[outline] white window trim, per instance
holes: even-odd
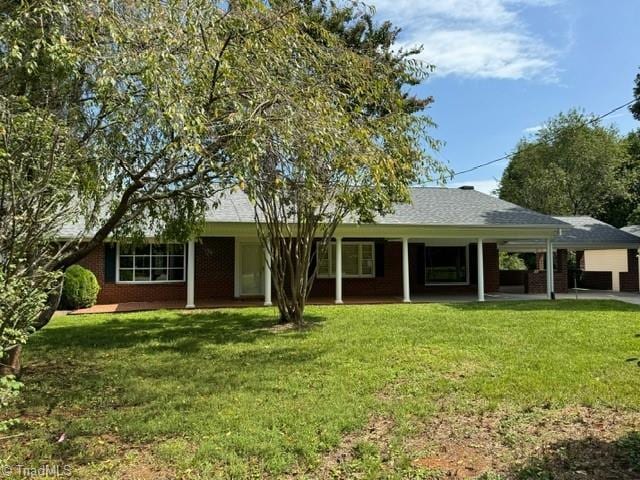
[[[155,281],[151,280],[139,281],[134,280],[128,281],[120,281],[120,243],[116,243],[116,284],[135,285],[151,285],[170,284],[174,284],[185,283],[187,274],[186,266],[187,254],[186,249],[186,245],[182,243],[183,247],[183,280],[161,280]],[[167,245],[172,244],[179,244],[177,243],[166,243]],[[135,270],[135,263],[134,268]]]
[[[376,259],[375,242],[369,241],[346,241],[342,240],[343,253],[342,255],[344,264],[344,246],[347,245],[359,245],[358,262],[358,266],[360,273],[362,270],[362,246],[366,245],[370,245],[372,249],[372,273],[368,274],[348,274],[344,273],[344,265],[342,271],[342,278],[375,278],[376,274]],[[328,279],[335,278],[337,275],[331,273],[335,255],[332,255],[332,250],[335,251],[335,241],[327,243],[327,251],[329,259],[329,274],[320,274],[318,271],[317,278]],[[317,240],[316,247],[316,264],[319,264],[319,257],[318,253],[320,250],[321,242]]]
[[[425,280],[425,286],[451,286],[470,285],[470,269],[469,248],[469,244],[462,245],[448,244],[437,245],[435,244],[424,244],[425,254],[424,270]],[[426,252],[426,249],[432,247],[462,247],[465,246],[466,281],[462,282],[428,282],[427,279]]]

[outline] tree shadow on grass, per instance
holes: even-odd
[[[640,431],[634,431],[612,441],[592,438],[557,442],[547,447],[542,455],[531,458],[525,464],[511,470],[508,478],[523,480],[581,480],[585,479],[596,480],[636,480],[640,478]]]
[[[196,394],[209,395],[221,392],[269,389],[284,372],[313,361],[325,353],[321,346],[287,341],[308,336],[325,318],[320,316],[306,316],[309,327],[302,329],[278,327],[278,317],[253,310],[226,310],[189,313],[166,312],[160,311],[141,314],[115,315],[105,321],[83,322],[82,318],[39,332],[27,346],[35,361],[26,361],[23,374],[30,387],[29,406],[46,408],[48,412],[68,402],[110,409],[157,401],[155,388],[164,388],[165,399],[170,402],[177,385]],[[259,342],[272,337],[280,337],[284,342]]]
[[[47,328],[32,338],[34,348],[44,346],[50,352],[59,349],[70,349],[95,351],[128,348],[152,342],[151,348],[160,349],[164,348],[187,354],[196,352],[204,345],[218,345],[234,343],[252,343],[262,338],[278,335],[306,336],[312,328],[283,330],[274,328],[278,323],[278,318],[274,315],[262,314],[244,310],[234,311],[212,311],[193,313],[180,313],[163,311],[141,314],[117,314],[107,321],[87,323],[78,318],[77,323],[53,328]],[[310,327],[318,326],[324,321],[324,317],[307,315],[306,319]]]

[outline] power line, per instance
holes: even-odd
[[[456,172],[452,174],[452,178],[467,173],[471,172],[483,167],[502,161],[511,159],[517,152],[514,151],[508,154],[502,156],[498,158],[476,165],[468,169],[462,171]],[[640,98],[635,98],[605,113],[593,118],[583,124],[586,126],[594,124],[606,117],[624,108],[629,106],[637,101],[640,101]]]

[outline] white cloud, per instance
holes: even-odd
[[[468,181],[454,182],[446,185],[451,188],[458,188],[462,186],[473,186],[476,190],[487,194],[494,195],[494,191],[499,187],[499,181],[495,179],[486,179],[484,180],[470,180]]]
[[[554,80],[555,76],[557,51],[530,32],[522,17],[522,10],[526,7],[547,8],[561,0],[373,0],[379,19],[389,19],[396,25],[402,28],[401,46],[408,47],[418,45],[424,46],[419,59],[436,66],[436,75],[456,75],[469,78],[532,79]]]
[[[543,124],[539,124],[541,125],[538,125],[526,128],[523,131],[523,133],[528,134],[534,134],[538,132],[542,129],[543,129],[545,125]]]

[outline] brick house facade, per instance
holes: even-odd
[[[582,216],[576,224],[575,219],[549,217],[473,190],[470,186],[458,188],[411,188],[411,202],[399,205],[393,213],[379,218],[373,223],[344,222],[337,227],[331,247],[317,261],[322,273],[316,279],[311,292],[311,298],[334,299],[337,304],[352,297],[383,297],[408,302],[414,297],[453,294],[474,294],[482,302],[486,294],[500,290],[499,251],[546,252],[539,256],[538,269],[518,275],[528,293],[545,293],[550,299],[554,292],[566,292],[568,287],[567,242],[588,242],[592,237],[601,241],[604,237],[598,230],[588,231],[582,227],[597,221]],[[242,298],[264,298],[264,304],[271,304],[272,288],[268,249],[263,249],[256,236],[253,207],[244,192],[232,191],[226,193],[206,215],[203,235],[183,246],[157,244],[150,237],[147,245],[136,247],[106,243],[86,257],[81,264],[94,272],[101,287],[98,303],[112,303],[161,301],[184,302],[187,309],[207,300]],[[605,225],[608,234],[627,235],[621,241],[629,251],[629,270],[619,277],[624,290],[638,290],[638,272],[635,251],[640,245],[640,239]],[[552,282],[547,282],[546,262],[550,261],[552,252],[556,252],[556,266]]]
[[[203,237],[195,244],[195,302],[216,299],[230,299],[234,298],[235,254],[235,239],[231,237]],[[113,246],[107,245],[96,249],[79,264],[95,273],[100,287],[98,303],[105,304],[133,302],[180,301],[186,298],[186,282],[168,283],[120,283],[106,273],[110,268],[108,251]],[[343,278],[343,296],[348,297],[402,297],[402,242],[378,240],[376,252],[376,275],[372,278]],[[446,286],[442,285],[435,286],[425,285],[424,276],[424,257],[420,251],[424,244],[412,243],[409,250],[411,289],[411,294],[472,294],[477,291],[476,244],[469,244],[469,283],[465,285]],[[496,243],[484,243],[483,247],[484,257],[484,292],[496,292],[499,287],[498,249]],[[333,298],[335,294],[335,278],[316,278],[311,294],[311,298]],[[344,239],[345,245],[350,240]]]

